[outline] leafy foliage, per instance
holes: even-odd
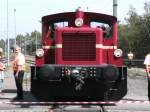
[[[144,58],[146,54],[150,51],[150,20],[150,3],[144,3],[146,4],[145,13],[144,15],[138,15],[133,7],[131,7],[128,14],[129,14],[129,19],[127,20],[127,24],[123,25],[125,24],[119,25],[118,29],[119,28],[119,46],[125,51],[123,52],[128,52],[130,50],[134,52],[135,58],[142,59]]]
[[[26,35],[22,35],[22,34],[17,35],[16,40],[16,44],[21,47],[21,49],[24,54],[28,54],[31,55],[35,52],[37,44],[40,44],[41,40],[41,33],[37,31],[32,32],[30,33],[32,34],[26,33]],[[0,40],[0,48],[4,48],[2,49],[5,50],[5,47],[6,47],[6,50],[7,48],[7,46],[4,45],[6,45],[8,45],[7,44],[7,40],[6,40],[6,44],[5,43],[5,42],[2,38],[2,40]],[[10,49],[12,52],[15,43],[15,39],[11,38],[9,40],[10,45]]]

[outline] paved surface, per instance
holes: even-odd
[[[9,72],[5,72],[4,86],[3,94],[2,92],[0,95],[0,99],[8,99],[8,100],[13,98],[14,96],[15,98],[16,92],[16,88],[14,79],[13,74],[14,73]]]
[[[16,88],[15,81],[13,75],[13,73],[11,72],[5,72],[4,87],[3,93],[0,94],[0,99],[5,98],[12,100],[10,99],[13,98],[16,96]],[[27,87],[24,83],[24,91],[27,92],[27,90],[30,88],[28,87]]]
[[[4,89],[2,93],[0,95],[0,112],[47,112],[49,107],[50,106],[44,105],[46,106],[42,105],[34,105],[28,104],[10,103],[13,102],[17,102],[19,101],[14,101],[13,99],[16,95],[16,89],[15,80],[13,76],[13,73],[9,71],[5,72]],[[24,90],[24,100],[20,101],[23,102],[36,102],[36,99],[31,95],[29,89],[30,91],[29,85],[30,87],[29,73],[25,73],[23,88]]]
[[[128,86],[127,84],[128,88],[128,92],[126,96],[125,95],[124,99],[139,100],[148,100],[148,86],[147,75],[145,71],[145,69],[137,68],[130,68],[132,69],[128,69],[128,80],[127,82]]]

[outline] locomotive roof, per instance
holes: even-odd
[[[45,16],[42,17],[42,22],[46,23],[49,22],[53,22],[68,21],[74,20],[76,19],[75,14],[76,16],[76,12],[67,12],[63,13],[59,13]],[[117,18],[113,16],[100,13],[90,12],[84,12],[84,14],[85,18],[89,20],[90,21],[100,21],[108,23],[116,22],[117,20]]]

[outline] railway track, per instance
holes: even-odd
[[[14,110],[12,112],[149,112],[150,110],[149,104],[120,104],[116,103],[115,105],[106,105],[108,106],[104,105],[54,105],[56,106],[49,105],[45,106],[47,105],[40,105],[30,104],[27,102],[22,102],[22,104],[19,102],[14,102],[15,103],[12,105],[16,105],[15,107],[11,107],[7,105],[7,108],[4,109],[4,107],[0,108],[0,112],[2,111],[7,112],[11,112],[10,110]],[[6,102],[10,105],[11,103]],[[1,102],[0,105],[1,107]]]
[[[83,105],[79,106],[81,105],[75,105],[77,106],[71,105],[73,106],[59,106],[55,108],[51,107],[53,108],[50,108],[48,112],[108,112],[106,108],[104,108],[106,107],[102,105],[94,106],[90,105],[92,106],[87,105]]]

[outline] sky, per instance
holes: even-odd
[[[24,35],[27,33],[31,34],[30,33],[36,30],[41,32],[41,25],[40,21],[42,16],[58,13],[63,12],[72,12],[76,10],[79,6],[81,7],[83,11],[96,12],[112,15],[113,13],[113,0],[7,0],[0,0],[0,38],[6,39],[7,37],[10,38],[14,38],[16,33],[16,35],[20,34]],[[146,2],[150,2],[150,0],[118,0],[117,15],[119,21],[124,22],[124,18],[126,17],[128,12],[131,5],[135,8],[137,13],[141,16],[144,12],[144,3]],[[8,9],[7,11],[7,7],[8,5]],[[7,22],[7,18],[8,16],[8,20]],[[16,11],[13,10],[15,9]]]

